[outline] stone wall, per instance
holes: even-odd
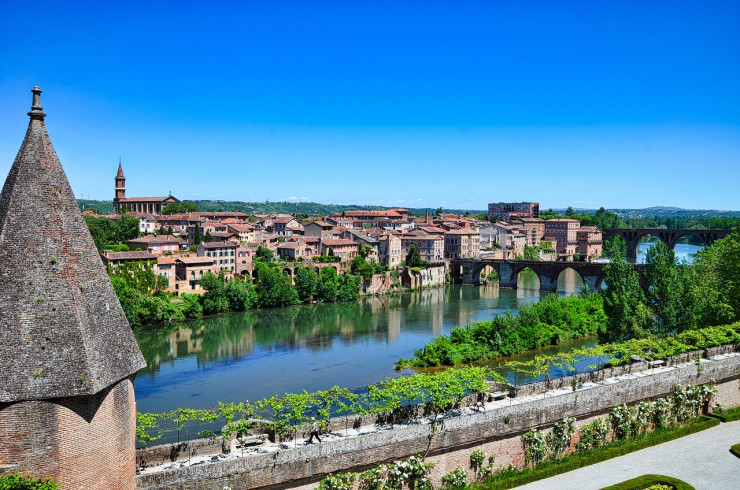
[[[400,275],[403,286],[413,289],[440,286],[444,285],[446,282],[446,272],[447,270],[445,265],[440,265],[420,269],[418,274],[413,274],[407,266]]]
[[[581,425],[596,416],[605,415],[613,406],[667,395],[673,391],[674,385],[687,386],[715,382],[718,387],[717,401],[728,407],[740,405],[740,355],[731,354],[703,362],[700,370],[694,362],[668,368],[662,367],[593,382],[586,382],[575,391],[569,387],[539,395],[523,396],[502,400],[485,412],[446,418],[433,433],[428,423],[398,425],[393,429],[318,445],[302,446],[287,450],[139,476],[136,481],[141,488],[205,488],[222,489],[226,484],[238,488],[299,488],[303,486],[316,487],[319,480],[328,473],[369,468],[380,462],[404,459],[414,454],[423,454],[436,463],[435,479],[459,465],[467,468],[471,451],[478,448],[497,454],[496,465],[522,464],[523,456],[519,436],[529,429],[550,427],[565,417],[575,417]]]

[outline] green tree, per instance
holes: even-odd
[[[168,215],[186,213],[198,212],[199,208],[196,204],[191,201],[184,201],[180,203],[171,203],[164,206],[162,210],[162,215]]]
[[[198,245],[201,243],[202,239],[201,229],[200,228],[199,223],[196,222],[194,229],[194,234],[193,243],[194,245]]]
[[[645,304],[645,299],[640,284],[639,275],[632,265],[621,262],[612,262],[605,267],[604,271],[607,288],[603,293],[603,308],[607,318],[605,329],[599,330],[599,342],[621,342],[634,338],[641,338],[648,335],[651,321],[651,312]]]
[[[320,275],[316,291],[316,297],[319,301],[330,302],[336,302],[338,286],[339,286],[338,282],[337,273],[334,267],[325,267],[320,270]]]
[[[255,264],[257,272],[257,285],[256,289],[257,293],[259,306],[264,307],[278,307],[292,305],[299,303],[298,295],[296,290],[290,282],[290,278],[277,269],[274,265],[261,262]]]
[[[250,277],[248,275],[244,281],[237,278],[233,278],[225,283],[224,293],[231,311],[243,311],[257,305],[257,294],[253,285]]]
[[[682,331],[696,326],[696,305],[691,274],[687,268],[676,264],[675,254],[673,250],[669,250],[664,242],[660,241],[649,249],[646,255],[646,261],[647,265],[644,280],[642,281],[644,293],[648,305],[652,312],[653,319],[652,332],[661,337],[672,336]]]
[[[312,300],[316,290],[318,279],[316,272],[312,269],[302,267],[298,267],[295,272],[294,282],[298,297],[301,302],[307,302]]]
[[[697,254],[693,264],[697,279],[697,293],[701,315],[700,321],[701,325],[719,325],[734,322],[740,319],[740,231],[736,230],[730,235],[717,241]]]
[[[203,242],[209,243],[210,242],[214,239],[213,238],[210,232],[210,230],[207,230],[203,238]]]
[[[412,243],[406,256],[405,261],[407,267],[419,267],[423,266],[424,262],[420,257],[420,253],[418,247],[416,243]]]
[[[367,262],[363,255],[358,255],[351,260],[350,269],[352,274],[361,276],[365,282],[369,282],[372,278],[372,276],[375,272],[375,268],[373,264]]]
[[[338,277],[338,283],[336,301],[353,301],[358,299],[361,285],[361,277],[354,275],[345,273]]]
[[[203,310],[204,314],[216,314],[230,311],[228,298],[226,296],[224,275],[221,273],[217,276],[209,271],[204,274],[200,280],[200,285],[205,291],[202,298]]]
[[[525,245],[524,250],[524,260],[536,261],[539,260],[537,249],[534,247],[529,246]]]
[[[271,262],[274,258],[274,253],[268,248],[259,245],[255,254],[255,258],[259,261],[267,262]]]
[[[625,261],[626,257],[626,241],[619,235],[613,235],[608,237],[604,240],[604,244],[602,252],[602,256],[615,261]]]

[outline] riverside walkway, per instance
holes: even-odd
[[[729,452],[729,447],[740,442],[740,420],[729,423],[723,423],[716,427],[606,461],[526,485],[518,488],[529,490],[580,490],[599,489],[646,474],[658,474],[677,478],[693,486],[698,490],[711,489],[715,490],[740,488],[740,460]]]

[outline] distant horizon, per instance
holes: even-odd
[[[183,199],[179,201],[190,201],[195,203],[202,202],[215,202],[227,204],[291,204],[298,205],[303,204],[308,205],[312,204],[317,205],[344,207],[376,207],[388,209],[394,208],[413,209],[428,209],[432,212],[442,206],[387,206],[372,204],[342,203],[331,203],[311,201],[310,202],[302,201],[301,202],[280,200],[252,201],[215,199]],[[672,206],[650,206],[643,208],[635,208],[623,207],[603,208],[607,211],[633,211],[662,210],[671,210],[691,212],[694,211],[698,212],[733,213],[740,213],[740,210],[724,209],[699,209],[683,208]],[[446,208],[442,207],[443,212],[464,211],[486,213],[488,212],[487,208],[483,209],[467,208]],[[540,211],[565,211],[569,207],[553,207],[540,205]],[[77,201],[104,202],[112,203],[113,199],[89,199],[85,197],[78,197]],[[575,211],[598,211],[602,206],[591,208],[570,206]],[[521,201],[511,201],[514,202],[523,202]]]
[[[7,175],[24,136],[33,85],[40,86],[48,130],[76,196],[101,200],[112,199],[117,165],[121,157],[130,197],[173,194],[181,200],[340,202],[389,207],[485,209],[488,202],[534,200],[552,209],[643,209],[657,205],[692,210],[730,210],[737,207],[740,182],[740,65],[738,61],[740,3],[727,0],[585,3],[526,0],[519,2],[345,2],[329,0],[308,4],[279,0],[269,2],[179,1],[104,3],[92,7],[39,0],[31,10],[17,1],[0,5],[0,179]]]

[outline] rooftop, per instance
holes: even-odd
[[[94,394],[132,375],[146,365],[79,209],[73,192],[46,130],[39,89],[34,86],[32,108],[27,132],[0,194],[0,343],[0,402],[9,402],[69,397]]]

